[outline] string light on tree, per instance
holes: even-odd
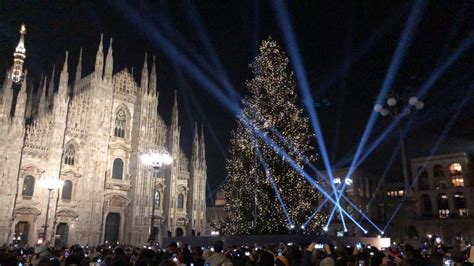
[[[293,74],[288,67],[289,60],[273,40],[269,39],[262,42],[259,50],[259,54],[251,65],[253,78],[245,83],[250,93],[243,101],[242,115],[251,121],[250,126],[239,118],[237,122],[237,128],[233,131],[230,148],[230,158],[227,162],[228,179],[223,188],[228,202],[225,209],[229,217],[222,223],[221,230],[226,234],[255,234],[284,233],[295,229],[297,225],[304,224],[305,220],[311,215],[316,201],[320,196],[314,187],[310,184],[279,155],[269,146],[254,134],[256,129],[260,130],[269,137],[302,167],[304,160],[301,155],[308,156],[311,151],[310,141],[313,136],[309,129],[309,119],[303,115],[303,110],[297,106],[296,100],[295,85]],[[320,231],[324,222],[327,218],[327,214],[320,212],[305,226],[306,232],[315,231]],[[284,210],[277,197],[273,184],[275,184],[288,213],[291,221],[287,220]],[[261,159],[257,153],[259,149],[267,167],[262,167]],[[284,140],[275,136],[275,130],[283,136]],[[295,150],[299,151],[298,155]]]

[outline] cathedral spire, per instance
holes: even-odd
[[[103,34],[101,34],[101,37],[98,49],[96,56],[94,74],[95,72],[95,77],[98,79],[102,79],[103,69],[103,63],[104,59],[103,50]]]
[[[199,142],[198,129],[197,122],[195,122],[194,125],[194,133],[192,145],[192,152],[191,159],[193,162],[193,163],[197,161],[199,157],[199,146],[200,146]]]
[[[54,97],[53,98],[55,87],[55,65],[53,65],[53,68],[50,81],[49,83],[48,94],[48,101],[47,108],[49,108],[52,106]]]
[[[14,113],[14,117],[19,119],[25,117],[26,106],[27,98],[27,91],[26,80],[28,72],[26,69],[24,72],[24,76],[20,91],[19,92],[17,96],[17,99]]]
[[[58,95],[65,96],[67,96],[68,92],[68,80],[69,76],[68,69],[68,51],[66,51],[65,55],[65,59],[64,63],[63,68],[60,74],[60,78],[58,91]]]
[[[144,93],[147,92],[148,86],[148,72],[147,63],[148,65],[147,58],[147,54],[145,51],[145,54],[144,65],[142,69],[140,85],[142,90]]]
[[[46,112],[47,104],[46,106],[47,98],[46,100],[47,84],[47,76],[45,76],[44,79],[42,86],[42,88],[40,88],[40,99],[38,107],[38,116],[44,116],[42,115]]]
[[[32,81],[30,80],[27,87],[29,88],[29,94],[27,91],[27,97],[25,107],[25,118],[29,119],[30,118],[32,117],[34,101],[34,86]]]
[[[200,154],[200,159],[202,163],[203,161],[205,165],[205,142],[204,129],[204,125],[201,125],[200,144],[200,150],[199,148]]]
[[[14,61],[13,70],[11,78],[14,83],[20,83],[24,79],[23,74],[23,66],[24,60],[26,57],[26,51],[24,43],[24,36],[26,33],[26,28],[24,24],[22,24],[21,27],[20,32],[21,36],[18,44],[13,55],[14,57]]]
[[[75,83],[77,83],[82,77],[82,47],[80,50],[77,66],[76,69],[75,79]]]
[[[153,96],[156,94],[157,82],[156,69],[155,60],[155,56],[153,56],[153,60],[152,67],[150,75],[149,92],[149,94]]]
[[[3,109],[0,109],[0,118],[3,116],[8,117],[10,116],[12,104],[13,96],[12,84],[11,73],[11,69],[7,69],[6,74],[5,80],[3,84],[2,99]]]
[[[105,80],[109,82],[112,82],[113,66],[113,51],[112,46],[113,40],[114,39],[110,38],[110,44],[109,46],[105,64],[104,79]]]
[[[173,107],[172,112],[171,126],[176,128],[176,129],[180,128],[178,126],[178,111],[177,96],[177,92],[175,89],[175,94]]]

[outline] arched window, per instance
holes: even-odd
[[[159,191],[157,191],[156,190],[154,199],[155,201],[155,208],[158,209],[160,208],[160,199],[161,195]]]
[[[428,174],[425,168],[423,167],[419,167],[417,171],[418,179],[418,184],[419,190],[428,190],[429,188],[428,178]]]
[[[127,116],[124,110],[123,109],[119,109],[116,114],[115,122],[114,135],[114,136],[122,138],[125,138],[125,133],[127,120]]]
[[[67,147],[67,148],[64,155],[64,164],[70,165],[74,165],[75,161],[75,148],[73,144],[69,144]]]
[[[183,209],[184,207],[184,197],[183,193],[180,193],[178,196],[177,208],[179,209]]]
[[[421,207],[421,215],[424,216],[431,216],[432,214],[432,205],[431,200],[429,196],[425,194],[426,195],[422,195],[420,199]]]
[[[449,201],[447,196],[443,193],[439,194],[438,193],[437,200],[438,212],[439,218],[448,218],[449,216]]]
[[[451,180],[453,187],[464,187],[464,181],[462,173],[462,167],[460,163],[452,163],[449,168],[450,172]]]
[[[66,200],[71,200],[72,196],[72,187],[73,185],[71,181],[70,180],[66,180],[64,183],[62,190],[61,199]]]
[[[123,179],[123,161],[119,158],[115,159],[113,162],[112,178],[115,179]]]
[[[33,196],[35,184],[35,180],[33,176],[29,175],[24,178],[22,196],[26,196],[31,197]]]
[[[438,164],[435,164],[433,168],[433,174],[435,186],[436,189],[442,188],[446,188],[446,186],[444,178],[445,177],[444,174],[443,166]]]
[[[466,200],[463,193],[461,192],[457,192],[452,196],[454,197],[453,200],[454,208],[456,209],[457,215],[461,217],[465,217],[468,216],[468,213]]]

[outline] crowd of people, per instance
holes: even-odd
[[[462,240],[458,240],[453,247],[447,247],[436,239],[431,242],[425,242],[421,249],[410,245],[400,245],[394,244],[384,250],[358,242],[355,246],[345,246],[332,243],[321,244],[315,243],[300,245],[289,243],[272,244],[265,246],[255,245],[229,246],[225,247],[223,241],[216,241],[213,246],[205,247],[197,246],[193,247],[183,243],[172,242],[165,248],[160,248],[157,244],[138,247],[124,245],[114,246],[99,246],[95,247],[74,245],[68,248],[52,248],[47,241],[35,247],[24,246],[20,247],[16,245],[4,246],[0,249],[0,266],[7,266],[57,266],[70,265],[83,266],[87,265],[96,266],[119,266],[123,265],[140,266],[154,265],[161,266],[176,266],[180,265],[197,266],[258,266],[292,266],[301,265],[306,266],[353,265],[357,266],[386,265],[474,265],[474,250]]]

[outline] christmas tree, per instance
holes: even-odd
[[[288,66],[289,61],[285,54],[273,40],[269,38],[260,45],[259,54],[250,66],[253,74],[253,79],[245,83],[250,93],[243,101],[242,114],[237,120],[237,128],[233,131],[230,146],[230,156],[226,166],[228,173],[228,177],[223,189],[228,202],[225,208],[228,216],[222,224],[220,229],[226,234],[267,234],[288,232],[290,224],[289,218],[296,227],[300,227],[312,213],[320,193],[310,184],[264,141],[256,135],[254,130],[249,128],[246,119],[260,129],[291,157],[300,167],[304,167],[304,163],[311,151],[311,140],[313,136],[310,132],[308,118],[303,115],[303,110],[296,105],[295,81],[292,73]],[[318,213],[305,228],[318,232],[326,218],[326,214]]]

